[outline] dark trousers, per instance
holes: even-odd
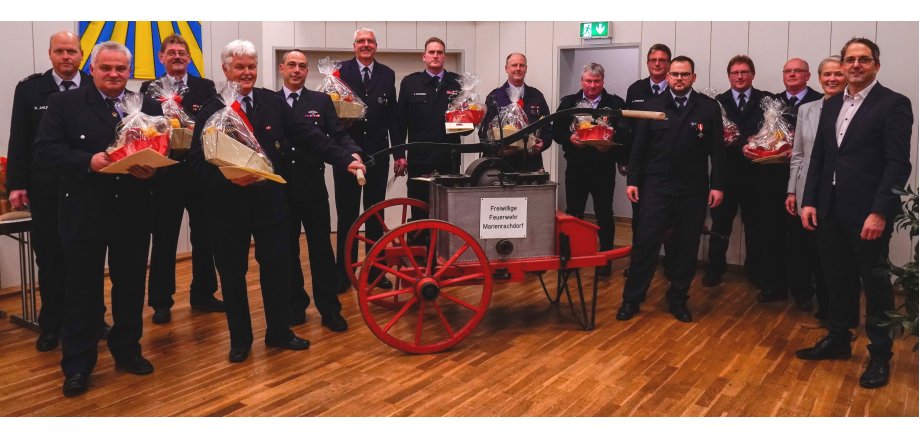
[[[174,303],[173,298],[176,288],[176,252],[184,209],[188,211],[192,252],[192,277],[189,299],[191,303],[205,303],[217,292],[217,280],[208,232],[206,228],[206,210],[204,196],[185,162],[163,169],[154,182],[153,195],[154,214],[152,246],[148,284],[148,306],[155,308],[171,308]]]
[[[224,300],[230,335],[231,348],[251,346],[253,340],[252,327],[246,281],[250,243],[252,238],[255,244],[255,258],[259,265],[259,278],[267,327],[265,338],[266,342],[283,342],[289,340],[293,335],[290,329],[290,253],[289,230],[287,223],[283,222],[256,227],[242,227],[219,223],[214,223],[211,228],[212,245]]]
[[[695,273],[701,232],[706,215],[707,201],[706,196],[675,196],[656,190],[645,190],[640,188],[639,198],[641,206],[639,210],[637,233],[634,237],[629,268],[630,272],[623,291],[623,301],[638,303],[644,301],[656,268],[659,252],[667,230],[672,227],[669,271],[670,287],[665,296],[670,303],[686,303],[690,286]]]
[[[600,251],[605,251],[613,248],[614,235],[613,206],[613,196],[615,184],[615,162],[603,159],[599,162],[585,162],[581,160],[568,160],[565,175],[566,205],[566,213],[583,219],[588,195],[592,197],[597,224],[600,229],[598,233]]]
[[[426,203],[430,203],[430,192],[429,194],[430,183],[425,181],[416,181],[414,178],[430,174],[436,171],[441,174],[448,174],[456,172],[450,163],[434,164],[412,164],[411,161],[408,167],[407,194],[409,198],[420,200]],[[411,216],[412,220],[428,219],[429,212],[412,206],[411,211]]]
[[[108,347],[115,360],[128,359],[141,353],[140,340],[143,328],[142,315],[144,299],[144,285],[150,234],[131,239],[93,240],[77,240],[65,239],[63,243],[66,265],[66,281],[65,316],[62,334],[62,357],[61,366],[66,377],[78,372],[90,373],[97,362],[97,345],[100,337],[105,309],[104,304],[104,274],[107,249],[110,278],[112,283],[111,298],[113,325],[108,337]]]
[[[730,160],[728,176],[723,194],[723,201],[718,207],[710,209],[710,213],[712,221],[709,242],[707,274],[724,274],[727,270],[726,254],[729,246],[729,240],[733,230],[733,223],[740,208],[742,223],[744,227],[745,251],[745,269],[753,282],[757,283],[761,279],[753,278],[752,274],[757,271],[759,261],[757,252],[751,250],[756,248],[751,230],[755,221],[752,202],[754,196],[751,190],[749,179],[751,175],[745,175],[745,171],[749,169],[750,164],[740,163]]]
[[[39,327],[43,333],[59,333],[62,327],[64,317],[65,287],[65,259],[62,243],[58,231],[58,200],[56,195],[44,196],[32,193],[29,198],[32,216],[31,229],[31,242],[38,268],[39,289],[41,300],[41,306],[38,318]]]
[[[886,329],[877,325],[877,321],[886,319],[885,311],[895,310],[894,299],[890,280],[886,273],[892,225],[888,223],[886,232],[876,240],[866,241],[860,238],[860,228],[836,222],[832,214],[820,221],[816,231],[821,260],[829,291],[829,313],[828,326],[829,334],[842,342],[849,342],[850,334],[848,329],[853,327],[853,314],[859,310],[860,287],[848,273],[858,272],[865,292],[866,306],[866,332],[870,342],[868,349],[872,355],[885,359],[891,358],[892,341]]]
[[[305,282],[301,262],[300,237],[302,224],[306,236],[311,272],[312,286],[316,309],[323,315],[338,314],[341,310],[341,305],[337,297],[336,287],[337,283],[337,271],[335,267],[335,257],[330,240],[331,228],[330,212],[328,198],[315,199],[315,200],[290,203],[290,244],[292,259],[290,307],[291,311],[305,311],[311,301],[304,286]]]
[[[827,315],[828,293],[825,277],[820,265],[820,260],[815,233],[802,228],[800,216],[787,216],[789,239],[788,265],[789,277],[789,291],[798,301],[809,300],[813,297],[817,297],[818,309],[818,315],[823,315],[825,320]]]
[[[346,276],[345,246],[349,229],[358,218],[360,205],[366,210],[385,199],[389,160],[383,160],[368,168],[365,177],[368,183],[363,187],[358,184],[354,175],[346,171],[333,168],[333,173],[335,188],[335,200],[337,212],[336,259],[337,273],[342,277]],[[366,223],[365,230],[366,236],[374,241],[379,240],[383,233],[381,225],[375,220],[371,220]],[[357,259],[357,241],[352,249],[353,258],[346,263],[355,263]],[[371,249],[367,244],[365,250]]]
[[[758,286],[774,295],[788,295],[788,270],[787,266],[788,250],[788,241],[787,237],[788,223],[787,214],[784,204],[786,196],[786,190],[785,183],[778,181],[762,181],[758,184],[765,184],[772,183],[755,191],[756,194],[751,201],[753,216],[749,221],[750,228],[746,225],[745,231],[746,237],[751,246],[747,251],[757,262],[749,266],[749,274]]]

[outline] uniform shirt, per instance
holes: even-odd
[[[60,76],[56,72],[52,70],[52,76],[60,91],[66,91],[62,83],[65,80]],[[79,88],[81,83],[81,75],[77,74],[70,80],[75,84],[69,89]]]

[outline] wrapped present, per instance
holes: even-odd
[[[271,161],[265,154],[254,135],[250,124],[238,102],[239,92],[238,84],[230,81],[220,90],[218,98],[226,107],[211,115],[205,123],[202,133],[202,146],[205,158],[208,162],[220,168],[223,175],[230,179],[250,174],[282,183],[286,182],[279,175],[275,174]]]
[[[500,141],[500,139],[515,133],[529,125],[529,120],[523,109],[523,100],[521,95],[523,88],[508,87],[508,92],[509,98],[511,103],[499,109],[499,115],[492,119],[489,126],[488,136],[490,141]],[[516,150],[534,147],[534,141],[538,135],[539,131],[532,134],[526,139],[519,140],[504,147]]]
[[[761,107],[764,113],[764,121],[759,131],[748,139],[748,144],[744,146],[759,157],[753,161],[759,163],[768,163],[785,160],[781,155],[792,149],[792,131],[790,123],[782,116],[787,106],[779,99],[768,97],[764,97],[761,101]]]
[[[364,117],[368,108],[363,101],[339,78],[338,71],[341,65],[339,61],[326,57],[318,61],[318,70],[325,76],[316,90],[329,95],[335,107],[337,115],[340,119],[355,119]]]
[[[728,145],[737,140],[740,136],[740,131],[736,124],[729,119],[724,108],[717,98],[718,94],[713,88],[705,87],[700,93],[705,95],[717,101],[720,107],[723,126],[723,141],[724,145]]]
[[[161,167],[177,163],[172,160],[161,160],[151,154],[166,157],[170,151],[169,144],[172,129],[167,118],[163,116],[152,116],[142,113],[142,109],[144,96],[138,93],[125,94],[123,99],[116,104],[125,115],[117,129],[116,141],[106,149],[109,160],[115,163],[125,160],[131,160],[118,166],[114,164],[102,169],[102,173],[128,173],[127,168],[135,164],[156,167]],[[133,156],[142,151],[148,151],[141,155]]]
[[[150,97],[157,99],[161,102],[164,116],[168,118],[172,129],[170,144],[171,149],[178,151],[187,151],[191,144],[194,121],[184,110],[181,105],[183,96],[188,92],[188,87],[184,84],[179,85],[174,79],[165,76],[150,83],[147,93]]]
[[[592,146],[601,152],[605,152],[615,145],[613,138],[615,131],[613,127],[609,123],[607,117],[595,117],[591,115],[576,115],[570,128],[570,130],[581,143]],[[578,108],[593,108],[592,103],[586,99],[583,99],[575,105]]]
[[[457,132],[470,131],[480,124],[485,114],[485,107],[483,99],[472,89],[481,81],[478,76],[469,72],[465,72],[460,75],[459,81],[461,90],[448,105],[445,115],[445,121],[448,132]]]

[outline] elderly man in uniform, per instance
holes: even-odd
[[[83,55],[78,37],[71,32],[63,31],[51,35],[48,53],[52,68],[43,73],[36,73],[22,80],[16,87],[13,100],[9,148],[8,175],[7,185],[11,204],[14,209],[30,208],[32,216],[31,235],[38,268],[41,302],[41,307],[38,317],[40,334],[36,342],[36,349],[41,352],[51,351],[59,345],[61,327],[63,323],[65,286],[64,256],[58,231],[58,177],[55,171],[33,160],[33,143],[41,120],[46,111],[48,97],[55,93],[93,85],[91,76],[79,70]]]
[[[131,53],[125,46],[111,41],[96,45],[91,54],[91,73],[95,87],[83,87],[70,92],[52,94],[48,101],[48,110],[41,122],[35,141],[35,160],[57,172],[60,180],[59,201],[59,231],[63,242],[66,286],[65,315],[62,333],[62,367],[65,377],[63,391],[65,396],[76,396],[88,390],[90,375],[97,361],[97,346],[103,322],[104,282],[106,255],[112,284],[111,295],[114,324],[108,337],[108,346],[115,360],[116,368],[138,375],[152,374],[153,365],[141,355],[142,317],[146,268],[152,216],[149,179],[156,173],[152,167],[134,165],[126,176],[99,172],[112,163],[104,150],[115,141],[116,128],[123,115],[121,100],[130,92],[125,89],[130,71]],[[153,115],[162,114],[160,104],[154,100],[145,97],[142,112]]]
[[[505,84],[491,91],[486,99],[487,110],[479,128],[479,137],[481,141],[487,141],[489,132],[488,127],[491,121],[497,116],[500,109],[511,104],[509,92],[512,88],[521,90],[521,100],[515,103],[521,106],[530,123],[535,122],[541,118],[549,115],[549,109],[543,94],[536,88],[528,85],[524,82],[527,72],[527,60],[524,54],[518,53],[511,53],[506,58],[505,70],[508,78]],[[552,131],[550,127],[541,128],[540,135],[526,151],[520,150],[508,149],[503,159],[515,170],[521,172],[529,172],[543,169],[542,152],[552,145]]]
[[[187,151],[174,151],[170,154],[179,164],[159,170],[153,188],[154,212],[155,216],[148,283],[148,305],[154,309],[152,320],[155,324],[163,324],[171,321],[171,309],[176,288],[176,253],[180,229],[184,209],[188,211],[192,252],[192,276],[189,293],[190,306],[193,310],[209,312],[224,312],[224,303],[214,297],[218,287],[216,274],[205,220],[204,194],[187,163]],[[216,95],[214,82],[208,79],[190,75],[187,68],[192,60],[188,43],[181,35],[173,34],[163,39],[158,54],[159,59],[166,69],[166,75],[162,80],[168,80],[187,87],[187,91],[182,97],[181,106],[193,119],[207,101]],[[148,92],[151,81],[145,81],[139,90],[143,93]]]
[[[353,45],[355,57],[343,63],[339,71],[340,77],[368,106],[364,118],[355,120],[346,128],[348,135],[362,150],[365,155],[370,155],[390,147],[390,143],[400,137],[397,133],[397,95],[395,87],[395,74],[392,69],[375,59],[377,43],[374,31],[368,28],[360,28],[354,32]],[[336,247],[338,284],[337,291],[341,294],[351,286],[346,273],[346,265],[357,262],[357,242],[353,248],[354,260],[345,260],[345,245],[348,231],[359,215],[359,206],[363,205],[365,210],[384,200],[386,192],[389,158],[385,158],[375,166],[369,168],[366,176],[367,184],[363,187],[357,184],[355,178],[346,172],[333,169],[337,219]],[[383,235],[382,226],[376,221],[368,221],[365,225],[366,237],[375,241]],[[406,170],[406,159],[395,160],[393,168],[396,174],[403,175]],[[386,277],[382,277],[376,286],[387,289],[393,285]],[[366,243],[365,249],[369,250],[371,245]]]
[[[337,332],[347,331],[347,323],[341,315],[341,305],[336,294],[336,280],[335,258],[330,240],[331,226],[328,193],[325,182],[323,161],[312,153],[301,157],[290,157],[287,189],[290,211],[290,242],[292,254],[291,313],[291,325],[299,325],[307,322],[306,310],[311,300],[304,287],[304,279],[300,256],[301,223],[306,235],[315,305],[322,317],[321,324]],[[360,152],[360,148],[349,137],[337,115],[331,98],[326,94],[304,88],[304,83],[309,72],[307,55],[298,50],[292,50],[285,54],[279,67],[284,85],[278,92],[293,109],[296,117],[312,125],[334,140],[338,146],[352,153]]]
[[[242,362],[249,356],[253,339],[246,280],[250,242],[254,240],[266,321],[265,343],[268,347],[301,350],[309,349],[309,341],[297,337],[290,329],[290,310],[291,260],[288,203],[283,185],[251,175],[227,180],[216,167],[205,160],[201,137],[206,120],[225,106],[213,98],[198,114],[189,161],[191,166],[205,182],[209,225],[217,269],[220,277],[230,334],[229,362]],[[287,162],[306,159],[312,152],[337,166],[354,171],[365,168],[359,161],[304,119],[296,117],[290,106],[274,91],[255,87],[258,69],[258,56],[253,43],[243,40],[233,40],[221,50],[222,69],[227,80],[239,84],[238,102],[252,128],[252,132],[276,171],[289,176]]]

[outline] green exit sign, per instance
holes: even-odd
[[[582,39],[599,38],[608,38],[610,29],[609,22],[582,22],[580,29],[580,34]]]

